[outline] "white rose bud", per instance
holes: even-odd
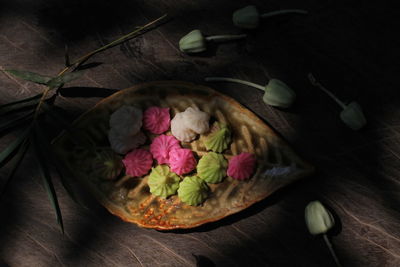
[[[318,201],[312,201],[306,206],[305,211],[305,220],[307,227],[309,231],[312,235],[317,235],[322,234],[325,242],[337,266],[341,267],[341,265],[338,258],[328,237],[327,233],[335,224],[334,218],[330,212]]]
[[[271,79],[266,86],[264,86],[250,82],[237,79],[228,78],[222,77],[208,77],[204,80],[210,82],[216,81],[220,81],[233,82],[247,85],[264,91],[263,100],[266,104],[277,107],[283,108],[287,108],[291,106],[296,99],[296,95],[294,91],[282,81],[277,79]]]
[[[362,128],[366,125],[367,122],[362,110],[361,106],[356,102],[354,102],[354,101],[347,105],[340,100],[327,89],[320,84],[310,72],[308,76],[310,81],[314,86],[315,86],[319,88],[327,94],[336,102],[341,106],[343,110],[341,111],[340,116],[341,120],[350,128],[354,130],[358,130]]]
[[[259,11],[257,9],[254,5],[250,5],[243,8],[237,10],[233,13],[232,18],[233,24],[238,27],[244,29],[254,29],[258,27],[259,26],[260,18],[266,18],[278,15],[286,14],[291,13],[303,14],[307,14],[308,12],[303,10],[293,9],[281,10],[265,13],[260,15]]]
[[[305,211],[305,221],[309,231],[312,235],[324,234],[330,229],[334,226],[335,222],[333,217],[331,213],[318,201],[312,201],[306,206]]]
[[[260,18],[260,15],[256,7],[252,5],[250,5],[235,11],[232,16],[232,20],[234,25],[240,28],[245,29],[253,29],[258,27]]]
[[[190,32],[181,38],[179,42],[179,47],[180,51],[187,53],[197,53],[204,52],[207,48],[205,43],[209,41],[220,42],[230,41],[245,38],[246,36],[245,34],[237,35],[219,35],[204,37],[200,30],[197,29]]]
[[[190,32],[179,40],[179,47],[182,52],[189,53],[195,53],[202,52],[206,50],[206,41],[200,30],[197,30],[197,29]]]
[[[366,119],[362,111],[361,107],[358,103],[353,101],[349,104],[345,106],[342,112],[340,113],[340,117],[345,124],[349,127],[354,130],[358,130],[362,128],[366,123]]]

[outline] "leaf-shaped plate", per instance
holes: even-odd
[[[109,211],[126,221],[135,223],[139,226],[164,230],[183,228],[192,228],[209,222],[216,221],[229,215],[238,212],[263,199],[280,188],[296,180],[310,174],[314,168],[297,156],[284,141],[280,138],[260,119],[253,113],[233,99],[207,87],[179,81],[147,82],[118,92],[100,102],[74,122],[74,134],[67,132],[62,133],[54,142],[55,151],[77,177]],[[151,194],[147,183],[148,176],[141,178],[133,178],[111,181],[103,180],[93,174],[93,160],[95,156],[93,145],[97,148],[109,146],[107,139],[107,134],[110,115],[122,105],[134,105],[144,109],[150,106],[170,107],[171,111],[171,117],[191,106],[196,106],[210,114],[213,119],[227,123],[232,129],[232,142],[229,148],[222,154],[228,159],[242,152],[250,152],[255,154],[257,158],[257,168],[253,177],[246,181],[240,181],[227,177],[220,184],[209,184],[212,193],[202,206],[193,207],[182,203],[176,195],[166,199],[159,198]],[[182,146],[192,149],[199,158],[207,152],[204,143],[204,135],[190,143],[183,143]],[[77,135],[88,141],[81,145],[74,141]]]

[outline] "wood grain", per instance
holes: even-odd
[[[60,185],[56,183],[65,222],[66,235],[60,233],[31,154],[18,173],[15,182],[0,203],[2,218],[0,222],[0,258],[6,265],[14,266],[196,266],[196,259],[192,254],[203,256],[218,266],[335,266],[321,238],[309,236],[305,227],[303,216],[304,207],[311,200],[320,199],[334,210],[340,222],[331,239],[344,266],[400,266],[400,213],[400,174],[400,115],[398,91],[399,86],[397,64],[399,39],[392,29],[398,25],[398,9],[392,8],[387,1],[358,3],[354,2],[318,1],[204,1],[143,1],[65,0],[47,1],[17,0],[0,3],[0,68],[24,69],[52,75],[62,68],[65,42],[69,45],[73,59],[168,11],[175,19],[156,30],[97,56],[92,60],[105,63],[85,73],[84,78],[71,84],[75,86],[118,89],[153,80],[180,80],[202,83],[205,76],[230,76],[264,84],[272,77],[284,80],[297,92],[298,100],[291,110],[281,110],[266,106],[261,99],[262,93],[253,89],[229,84],[210,84],[213,88],[234,98],[264,119],[292,145],[295,151],[316,166],[318,171],[312,178],[295,184],[245,211],[221,221],[195,230],[164,233],[140,228],[120,221],[89,199],[89,210],[84,210],[71,201]],[[188,56],[180,53],[177,46],[180,37],[197,27],[206,34],[239,33],[230,20],[233,10],[254,3],[263,11],[287,8],[309,9],[310,15],[278,18],[263,22],[260,28],[250,33],[246,41],[213,46],[205,55]],[[356,100],[361,104],[368,119],[368,126],[360,132],[353,132],[345,127],[339,119],[339,107],[326,96],[307,83],[306,74],[311,71],[324,84],[345,101]],[[0,73],[0,104],[39,92],[40,87]],[[97,102],[100,98],[88,98],[90,90],[74,90],[75,97],[61,97],[57,102],[74,118]],[[1,138],[0,149],[4,148],[18,133]],[[4,166],[0,174],[3,182],[10,168]],[[57,134],[53,128],[48,133]]]

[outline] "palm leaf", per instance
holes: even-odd
[[[25,139],[25,140],[19,149],[14,159],[13,164],[11,167],[11,170],[2,189],[1,188],[0,199],[4,194],[15,174],[15,173],[23,159],[27,151],[29,146],[29,142],[28,139]]]
[[[85,207],[79,199],[75,193],[73,187],[72,189],[71,183],[73,175],[69,172],[54,152],[49,142],[45,132],[35,123],[35,133],[38,138],[38,142],[45,153],[49,157],[47,157],[55,167],[57,172],[59,175],[62,184],[65,189],[71,198],[78,204],[83,207]]]
[[[32,110],[38,105],[39,99],[38,101],[19,104],[17,105],[11,106],[2,110],[0,110],[0,116],[7,115],[11,113],[15,113]]]
[[[48,81],[47,85],[51,88],[56,88],[61,86],[76,79],[80,78],[83,74],[85,72],[81,71],[76,71],[68,73],[58,76]]]
[[[31,130],[31,127],[29,127],[20,135],[9,145],[0,153],[0,166],[1,166],[8,160],[10,155],[15,152],[24,140],[26,140],[27,137]]]
[[[18,117],[12,120],[4,122],[5,123],[0,123],[0,135],[2,135],[6,133],[10,130],[15,128],[21,126],[28,121],[33,117],[34,112],[33,111]]]
[[[12,102],[6,104],[0,105],[0,112],[3,112],[3,110],[15,105],[16,105],[28,102],[32,102],[34,100],[39,100],[42,96],[44,94],[39,94],[37,95],[20,100]]]
[[[53,185],[51,176],[47,165],[45,156],[42,153],[41,149],[39,145],[38,138],[37,134],[34,132],[35,133],[31,135],[31,141],[32,141],[36,156],[36,159],[38,163],[43,182],[49,199],[52,206],[55,211],[57,220],[63,234],[64,234],[64,229],[61,211],[59,205],[56,193]]]
[[[45,76],[32,72],[28,71],[14,70],[10,69],[12,70],[6,70],[4,71],[18,78],[28,81],[34,82],[34,83],[46,85],[52,78],[50,77]]]

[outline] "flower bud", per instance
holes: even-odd
[[[347,105],[339,99],[332,93],[318,82],[317,81],[314,76],[310,73],[309,72],[308,76],[311,83],[315,86],[319,88],[327,94],[336,102],[341,106],[343,110],[341,111],[340,116],[341,120],[350,128],[354,130],[358,130],[362,128],[366,123],[367,122],[362,110],[361,106],[356,102],[354,101]]]
[[[333,217],[331,213],[318,201],[312,201],[306,206],[305,211],[305,221],[309,231],[313,235],[324,234],[330,229],[334,226],[335,222]]]
[[[206,50],[206,41],[200,30],[193,30],[179,40],[179,47],[182,52],[189,53],[195,53],[202,52]]]
[[[259,23],[260,17],[259,13],[257,9],[254,5],[250,5],[245,7],[234,12],[232,17],[233,23],[236,26],[240,28],[247,29],[253,29],[258,27]]]
[[[271,79],[265,88],[265,92],[263,97],[263,101],[267,104],[273,106],[284,108],[287,108],[291,106],[294,101],[296,97],[296,95],[294,91],[288,86],[283,82],[277,79]]]
[[[362,111],[362,109],[360,105],[356,102],[351,102],[350,104],[346,106],[340,114],[340,117],[343,122],[349,127],[354,130],[358,130],[363,127],[366,123],[366,119]]]

